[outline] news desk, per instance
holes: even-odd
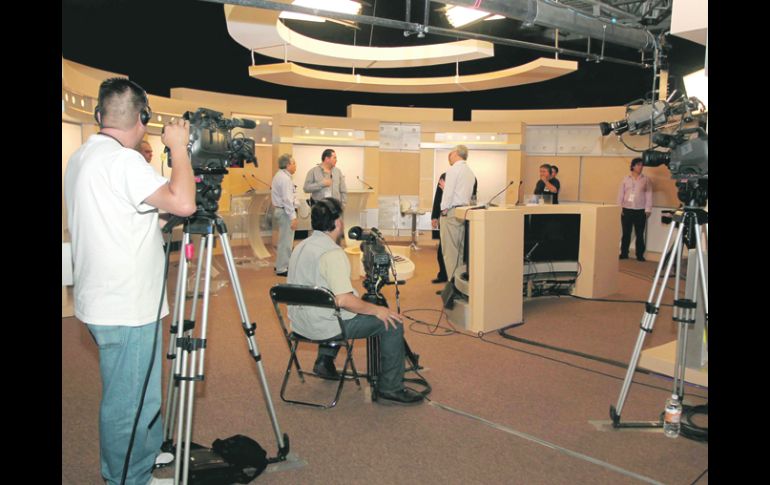
[[[617,291],[619,263],[618,259],[621,231],[619,206],[584,203],[563,203],[555,205],[517,206],[505,206],[471,210],[470,206],[455,209],[455,218],[468,221],[468,257],[469,263],[468,302],[456,301],[455,308],[446,314],[451,322],[474,332],[489,332],[523,321],[524,219],[528,214],[580,214],[580,226],[578,261],[582,267],[573,290],[574,295],[589,298],[599,298],[607,296]]]

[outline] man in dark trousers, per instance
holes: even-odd
[[[619,259],[628,259],[632,228],[636,238],[636,244],[635,248],[637,261],[645,261],[645,231],[646,221],[651,212],[653,189],[651,180],[646,176],[642,174],[643,162],[642,158],[634,158],[630,165],[630,174],[623,178],[619,188],[617,200],[622,209],[621,220],[622,230],[621,249]]]
[[[436,278],[431,281],[433,284],[444,283],[448,281],[445,264],[443,259],[443,255],[440,238],[439,223],[439,219],[441,210],[440,205],[443,194],[443,190],[445,183],[445,173],[442,173],[437,184],[433,201],[433,205],[431,217],[433,231],[432,232],[432,238],[440,240],[439,241],[437,252],[437,259],[439,266],[439,271]]]

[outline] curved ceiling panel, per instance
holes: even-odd
[[[509,87],[548,80],[577,71],[578,62],[544,58],[540,58],[527,64],[497,71],[471,75],[422,78],[397,78],[364,76],[357,74],[342,74],[310,69],[290,62],[266,65],[249,66],[249,75],[260,80],[286,86],[317,89],[383,93],[448,93],[466,91],[477,91]]]
[[[494,47],[492,43],[470,40],[422,46],[404,47],[375,47],[353,46],[326,42],[310,38],[291,30],[278,20],[280,12],[272,10],[225,5],[225,16],[228,32],[233,39],[243,46],[259,54],[279,59],[315,65],[364,68],[405,68],[445,64],[486,58],[494,56]]]

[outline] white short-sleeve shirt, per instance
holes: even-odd
[[[136,326],[154,322],[161,306],[161,318],[169,313],[165,294],[161,303],[164,264],[163,241],[158,222],[158,210],[143,201],[168,181],[154,170],[136,150],[122,147],[116,139],[96,133],[70,157],[64,179],[64,190],[74,262],[74,282],[75,316],[83,322],[96,325],[117,325]]]

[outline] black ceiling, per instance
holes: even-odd
[[[549,81],[511,88],[456,94],[389,95],[316,90],[287,87],[259,81],[247,76],[252,54],[228,35],[222,5],[203,1],[181,0],[150,1],[146,0],[62,0],[62,56],[66,59],[100,69],[126,74],[152,94],[168,97],[170,88],[183,87],[227,93],[287,100],[289,112],[297,113],[344,116],[348,104],[365,104],[455,108],[455,120],[469,120],[471,109],[546,109],[620,105],[648,95],[652,86],[652,70],[608,62],[597,63],[565,56],[560,58],[579,61],[578,72]],[[325,40],[376,46],[411,45],[454,40],[430,34],[421,40],[415,34],[406,38],[400,30],[361,25],[359,29],[323,24],[323,30],[316,24],[292,21],[291,28]],[[678,87],[682,75],[704,67],[705,47],[670,36],[671,49],[668,56],[672,88]],[[494,59],[460,63],[460,74],[470,74],[512,67],[551,54],[497,45]],[[550,45],[540,29],[522,29],[519,22],[509,19],[480,23],[467,29],[479,33]],[[405,1],[370,0],[362,14],[404,20]],[[415,75],[454,75],[455,65],[418,70],[358,70],[363,74],[402,76]],[[605,55],[639,62],[641,54],[637,51],[607,44]],[[439,4],[432,4],[430,22],[432,26],[449,27],[438,10]],[[412,21],[422,23],[424,3],[416,0],[412,4]],[[560,47],[585,52],[586,40],[560,42]],[[257,56],[257,64],[274,63],[275,59]],[[600,42],[593,41],[592,52],[598,51]]]

